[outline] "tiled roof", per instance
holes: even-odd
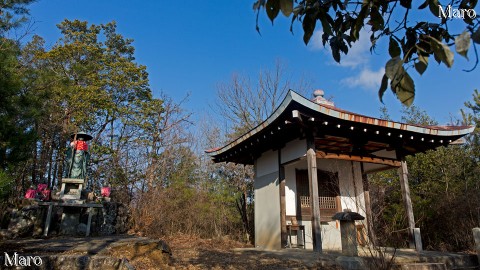
[[[314,122],[317,128],[326,129],[335,136],[343,135],[346,138],[361,135],[374,142],[386,143],[395,140],[404,136],[403,141],[407,138],[417,139],[423,143],[423,141],[431,141],[433,144],[427,148],[432,149],[441,145],[446,145],[450,142],[470,133],[474,130],[475,126],[421,126],[385,120],[354,113],[324,104],[318,104],[309,100],[295,92],[290,90],[278,108],[273,112],[271,116],[259,125],[235,140],[222,147],[212,149],[205,151],[216,161],[226,161],[241,162],[248,159],[251,164],[252,157],[242,157],[235,158],[235,155],[246,155],[249,151],[251,156],[260,149],[267,149],[264,144],[284,143],[287,138],[292,138],[292,133],[295,129],[287,124],[292,118],[293,110],[309,121]],[[261,138],[267,139],[267,136],[274,136],[275,133],[280,134],[282,129],[288,129],[290,126],[290,131],[276,137],[275,140],[266,140],[260,148],[255,148],[255,144],[259,144]],[[418,150],[410,150],[411,153],[425,151],[425,147],[418,147]],[[397,138],[390,137],[394,132],[397,136]],[[364,133],[359,133],[358,129],[362,129]],[[353,133],[354,128],[358,135]],[[271,144],[269,148],[275,148]],[[352,131],[348,134],[347,130]]]

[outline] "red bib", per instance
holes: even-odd
[[[75,144],[75,149],[77,150],[88,151],[88,146],[86,142],[84,141],[76,141]]]

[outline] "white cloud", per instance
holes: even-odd
[[[365,30],[360,31],[360,39],[354,43],[352,43],[352,47],[349,50],[347,55],[341,54],[341,61],[338,65],[345,67],[355,68],[359,66],[367,64],[369,59],[371,55],[370,50],[371,43],[369,37],[369,33]],[[323,31],[315,31],[311,38],[309,45],[310,50],[322,50],[326,54],[331,55],[331,50],[328,44],[324,47],[322,43],[322,37]],[[329,58],[332,59],[331,63],[333,63],[333,59]]]
[[[341,83],[351,88],[360,87],[364,89],[374,91],[378,91],[381,81],[385,71],[386,70],[382,67],[377,71],[371,70],[368,66],[364,66],[355,76],[346,78],[341,81]]]
[[[316,32],[315,30],[309,42],[308,47],[312,50],[324,50],[330,47],[326,46],[325,49],[322,43],[322,39],[323,31],[317,30]]]
[[[362,29],[360,33],[360,38],[357,42],[353,43],[351,49],[350,47],[347,55],[341,55],[341,63],[336,63],[331,56],[331,50],[328,44],[324,48],[322,42],[322,31],[315,31],[309,44],[309,49],[317,51],[322,51],[329,56],[327,64],[336,65],[342,68],[346,68],[350,69],[344,73],[347,74],[356,74],[352,76],[342,79],[340,83],[350,88],[360,88],[365,90],[374,92],[378,91],[383,74],[384,76],[385,69],[382,67],[377,70],[372,69],[371,66],[372,55],[370,51],[371,44],[370,39],[370,33],[366,30]]]

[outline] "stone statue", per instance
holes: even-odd
[[[86,179],[87,170],[87,166],[90,156],[88,150],[88,146],[87,141],[91,140],[93,137],[83,132],[79,132],[70,136],[72,140],[69,147],[67,151],[67,161],[65,173],[65,178]]]

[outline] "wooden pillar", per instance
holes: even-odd
[[[281,247],[283,248],[287,246],[287,237],[286,216],[286,209],[285,188],[285,170],[283,166],[281,164],[281,149],[279,149],[278,152],[279,174],[279,184],[280,202],[280,206],[281,238]]]
[[[313,249],[316,252],[322,252],[321,226],[319,202],[318,191],[317,166],[316,159],[315,146],[314,137],[311,132],[307,137],[307,156],[308,170],[310,198],[311,209],[312,213],[311,217],[312,227]]]
[[[398,171],[400,178],[400,183],[401,189],[404,205],[406,211],[408,223],[408,234],[409,248],[415,249],[415,243],[414,234],[415,224],[412,204],[410,195],[410,191],[408,181],[408,171],[406,162],[402,160],[400,168],[399,167]]]
[[[365,164],[361,163],[361,169],[363,185],[364,193],[365,206],[365,210],[367,221],[367,234],[371,244],[375,246],[377,242],[373,224],[373,216],[371,206],[371,202],[369,192],[369,187],[368,176],[364,171],[364,165]]]

